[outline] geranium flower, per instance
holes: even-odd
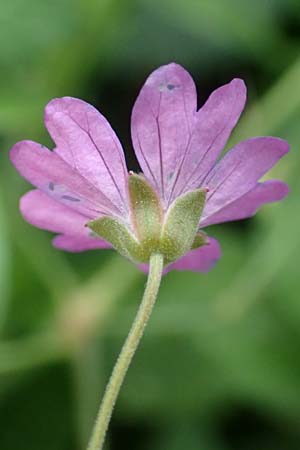
[[[265,203],[281,200],[288,192],[287,185],[277,180],[260,182],[261,177],[289,150],[288,143],[278,138],[270,137],[258,137],[245,140],[234,147],[219,160],[220,155],[243,110],[246,98],[246,88],[243,80],[235,79],[214,91],[203,106],[197,111],[197,98],[195,85],[189,73],[179,65],[172,63],[156,70],[149,76],[136,101],[132,113],[131,126],[133,146],[144,177],[135,178],[140,185],[136,189],[137,194],[144,182],[150,204],[157,202],[159,220],[162,228],[176,202],[191,192],[203,193],[197,228],[201,229],[213,224],[247,218],[255,214],[258,208]],[[52,152],[40,144],[28,140],[17,143],[11,150],[11,160],[21,175],[37,188],[22,197],[20,207],[23,216],[30,224],[59,234],[53,240],[53,245],[57,248],[72,252],[111,247],[111,243],[100,238],[99,234],[107,237],[115,223],[118,236],[121,228],[122,235],[118,242],[128,235],[134,244],[141,240],[134,220],[132,193],[128,187],[131,178],[128,172],[121,144],[108,122],[95,108],[81,100],[69,97],[53,99],[45,108],[45,124],[56,146]],[[173,257],[167,258],[168,269],[203,271],[208,271],[221,255],[218,242],[200,232],[198,248],[193,249],[190,240],[184,256],[179,252],[176,262]],[[106,224],[106,232],[97,233],[97,220],[104,217],[115,220]],[[177,230],[185,232],[185,213],[182,209],[180,221],[176,215]],[[135,262],[148,263],[140,257],[133,256]]]

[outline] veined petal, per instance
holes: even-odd
[[[32,190],[22,196],[20,202],[20,210],[25,220],[36,227],[57,233],[76,234],[88,235],[88,230],[85,226],[90,219],[53,199],[43,192],[39,190]]]
[[[174,185],[172,189],[171,200],[182,193],[191,190],[195,189],[202,185],[204,179],[216,162],[241,114],[244,108],[246,97],[246,87],[244,83],[241,79],[233,79],[231,82],[215,90],[210,96],[204,105],[196,114],[196,121],[191,136],[189,144],[182,156],[182,161],[178,168],[175,178]]]
[[[76,171],[107,196],[118,210],[123,213],[128,210],[128,203],[126,181],[128,177],[124,155],[120,142],[108,122],[94,107],[79,99],[68,97],[53,99],[45,108],[45,124],[57,147],[55,151]]]
[[[228,205],[218,211],[212,215],[200,220],[199,226],[202,228],[211,225],[224,222],[244,219],[253,216],[261,206],[267,203],[274,202],[281,200],[289,193],[289,187],[284,183],[278,180],[269,180],[262,183],[258,183],[253,189]]]
[[[132,135],[133,143],[137,157],[144,173],[157,189],[167,207],[178,196],[183,193],[197,188],[217,159],[242,111],[246,100],[246,89],[242,80],[235,79],[230,83],[214,91],[202,108],[196,113],[197,102],[195,85],[191,77],[180,65],[170,64],[154,71],[147,80],[138,97],[133,109],[132,120]]]
[[[258,180],[289,150],[289,146],[287,142],[279,138],[267,137],[257,137],[242,142],[229,151],[213,169],[203,183],[209,190],[205,206],[202,217],[203,222],[210,216],[214,214],[253,189],[256,185]]]
[[[77,236],[63,235],[59,235],[54,237],[52,241],[53,246],[58,249],[75,253],[89,250],[98,249],[107,249],[113,247],[108,243],[103,240],[97,238],[93,238]]]
[[[121,215],[121,211],[112,204],[111,200],[86,179],[83,177],[56,153],[51,151],[37,143],[30,141],[21,141],[13,146],[10,153],[12,162],[23,177],[51,197],[69,207],[91,218],[96,218],[106,213]]]
[[[63,234],[54,238],[54,244],[68,245],[69,242],[69,247],[75,249],[69,251],[77,251],[75,248],[81,248],[78,251],[87,250],[91,248],[109,248],[112,246],[102,239],[92,236],[89,228],[86,227],[89,218],[76,212],[70,208],[61,204],[43,192],[38,190],[33,190],[25,194],[20,201],[20,209],[23,216],[29,223],[39,228],[53,232]]]
[[[133,108],[131,125],[132,137],[135,152],[143,172],[159,193],[162,199],[166,202],[169,196],[174,174],[181,160],[183,152],[188,145],[194,122],[197,105],[196,90],[193,80],[186,70],[176,64],[172,63],[161,67],[153,72],[148,78],[142,88]]]

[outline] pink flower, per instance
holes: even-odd
[[[141,90],[133,109],[131,125],[133,147],[144,175],[159,197],[165,215],[173,201],[187,192],[203,187],[208,189],[205,205],[198,228],[218,223],[246,218],[254,215],[259,207],[266,203],[280,200],[288,194],[288,186],[282,182],[275,180],[259,182],[260,178],[289,150],[288,142],[272,137],[257,137],[243,141],[230,150],[222,159],[218,159],[244,107],[246,96],[246,87],[242,80],[236,79],[214,91],[203,106],[197,111],[196,89],[190,74],[179,65],[173,63],[162,67],[152,73]],[[53,152],[41,145],[30,141],[19,142],[11,149],[11,160],[21,175],[37,188],[24,195],[21,200],[20,209],[25,219],[37,227],[58,233],[52,242],[55,247],[72,252],[111,247],[109,243],[95,236],[85,224],[102,216],[115,217],[134,233],[134,226],[131,220],[128,187],[128,173],[122,147],[116,135],[105,118],[93,107],[81,100],[69,97],[52,100],[45,109],[45,125],[56,145]],[[219,243],[214,239],[208,237],[208,244],[191,251],[170,265],[167,269],[206,271],[220,258]]]

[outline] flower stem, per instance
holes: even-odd
[[[143,298],[131,328],[114,368],[110,379],[106,388],[96,421],[92,435],[88,446],[88,450],[102,450],[106,433],[112,413],[115,404],[122,384],[132,359],[140,341],[156,300],[162,276],[163,266],[163,256],[159,254],[153,254],[150,259],[149,266],[149,274]]]

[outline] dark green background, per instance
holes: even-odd
[[[171,273],[164,278],[158,303],[145,337],[128,375],[114,415],[107,445],[108,450],[298,450],[300,446],[300,142],[300,9],[298,0],[139,0],[1,0],[0,9],[0,321],[0,450],[84,450],[103,389],[142,294],[145,276],[112,251],[97,251],[70,255],[51,248],[51,234],[33,228],[21,219],[18,209],[18,199],[29,187],[9,164],[8,149],[17,140],[28,138],[51,145],[42,123],[43,107],[51,98],[64,95],[78,96],[97,106],[110,121],[123,143],[130,168],[137,168],[130,141],[129,127],[132,104],[146,76],[157,66],[173,61],[183,64],[196,79],[201,105],[213,89],[237,76],[244,78],[249,88],[248,106],[231,142],[257,135],[277,135],[289,141],[293,150],[273,171],[272,176],[284,179],[292,186],[291,194],[283,203],[266,206],[255,218],[239,223],[213,227],[209,232],[220,240],[224,256],[210,274]]]

